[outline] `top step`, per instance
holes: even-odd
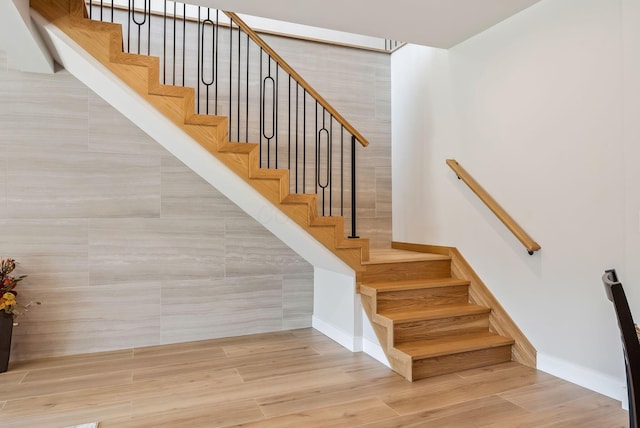
[[[450,260],[450,256],[435,254],[409,251],[394,249],[370,249],[370,256],[368,261],[362,263],[363,265],[382,264],[413,262],[426,261]]]

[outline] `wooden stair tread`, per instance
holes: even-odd
[[[465,286],[470,284],[470,281],[462,279],[450,278],[437,278],[433,279],[427,279],[376,283],[365,283],[361,284],[361,287],[365,287],[376,290],[379,293],[394,291],[402,291],[435,288],[454,286]]]
[[[396,345],[396,349],[410,356],[413,360],[430,358],[490,348],[512,345],[515,340],[489,332],[483,332],[461,335],[450,336],[443,338],[409,342]]]
[[[317,201],[317,195],[313,194],[288,194],[281,202],[285,204],[315,204]]]
[[[467,303],[469,304],[442,305],[438,305],[427,308],[408,310],[399,310],[395,311],[391,310],[379,313],[378,315],[389,319],[396,323],[432,320],[436,319],[470,315],[487,313],[491,312],[490,308],[478,305]]]
[[[423,261],[446,260],[450,260],[450,257],[445,255],[408,251],[393,249],[371,249],[369,261],[364,263],[365,265],[412,262]]]

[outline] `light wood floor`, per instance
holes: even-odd
[[[43,360],[13,364],[8,372],[0,375],[0,427],[61,427],[100,420],[100,427],[209,427],[236,426],[297,427],[583,427],[626,427],[628,414],[620,408],[620,403],[546,374],[513,362],[409,383],[366,355],[349,352],[312,329],[276,333]]]

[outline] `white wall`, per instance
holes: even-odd
[[[54,72],[54,62],[45,45],[30,18],[29,0],[5,0],[0,3],[0,48],[8,53],[8,61],[11,68],[29,72],[45,73],[49,74]]]
[[[617,398],[622,398],[624,378],[622,355],[613,307],[606,299],[600,280],[604,268],[617,267],[640,319],[640,292],[632,285],[640,283],[639,246],[638,147],[638,85],[640,27],[637,0],[545,0],[448,51],[408,45],[392,56],[393,190],[393,240],[457,246],[539,351],[541,368]],[[446,158],[456,158],[544,248],[530,257],[520,244],[445,165]]]

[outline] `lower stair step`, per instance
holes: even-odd
[[[486,307],[468,303],[463,304],[445,305],[439,305],[427,308],[407,310],[390,310],[379,313],[380,316],[390,319],[395,323],[410,322],[457,317],[476,314],[488,314],[491,310]]]
[[[439,339],[448,336],[458,336],[467,334],[485,332],[489,332],[489,308],[467,303],[468,304],[444,305],[418,310],[382,313],[375,316],[373,320],[382,325],[386,325],[388,329],[393,329],[394,346],[406,342],[410,342]]]
[[[511,346],[514,340],[488,332],[463,335],[458,335],[437,339],[409,342],[398,344],[395,348],[406,355],[411,361],[411,373],[404,376],[414,380],[505,362],[511,360]]]

